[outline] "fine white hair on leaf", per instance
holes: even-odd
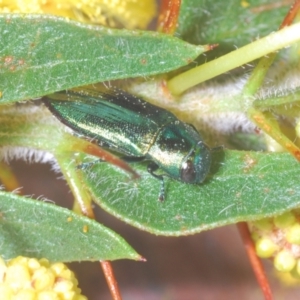
[[[299,74],[300,70],[299,64],[290,66],[284,61],[280,61],[270,68],[270,69],[265,80],[264,88],[261,89],[258,96],[259,99],[265,99],[271,97],[282,97],[287,95],[291,93],[294,89],[299,89],[300,85],[300,78]]]
[[[211,80],[198,85],[179,96],[173,96],[166,92],[164,81],[160,79],[144,82],[134,82],[129,86],[129,90],[133,93],[144,98],[154,104],[169,110],[175,114],[181,120],[192,124],[199,130],[218,137],[229,135],[235,132],[253,133],[257,133],[255,124],[251,121],[247,115],[247,110],[253,106],[253,101],[257,99],[263,100],[268,98],[281,97],[288,95],[300,87],[299,66],[289,65],[289,61],[281,61],[271,67],[267,75],[261,88],[256,95],[249,97],[243,97],[243,90],[249,78],[249,74],[237,75],[229,75],[220,79]]]
[[[32,163],[54,163],[56,162],[53,155],[51,153],[44,151],[29,148],[23,147],[4,146],[0,148],[0,160],[4,160],[4,161],[8,162],[11,160],[16,160],[21,159],[27,162]]]
[[[219,117],[217,122],[215,122],[215,115],[211,115],[209,114],[202,116],[200,120],[202,128],[208,128],[215,131],[220,134],[229,134],[238,131],[247,133],[251,133],[255,132],[256,126],[253,122],[250,121],[244,113],[227,112],[225,113],[221,113],[218,115]]]
[[[61,169],[59,165],[55,159],[54,158],[51,160],[49,160],[49,162],[51,165],[51,169],[53,172],[61,174]],[[63,179],[65,179],[64,176],[61,176],[61,179],[65,180]],[[60,177],[57,178],[60,179]]]
[[[19,195],[17,194],[21,193],[23,187],[19,187],[11,191],[11,193],[15,194]]]
[[[239,96],[249,76],[247,75],[236,77],[230,77],[219,82],[209,81],[202,84],[191,89],[182,95],[177,99],[170,95],[165,93],[163,86],[161,81],[142,82],[135,85],[130,86],[130,91],[136,94],[146,98],[153,103],[171,111],[184,121],[194,124],[198,129],[203,130],[217,134],[230,134],[236,131],[250,132],[254,132],[256,127],[249,119],[246,115],[247,107],[252,104],[252,99],[241,101]]]

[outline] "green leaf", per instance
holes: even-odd
[[[102,208],[131,225],[155,234],[176,236],[192,234],[217,227],[242,221],[254,220],[282,213],[300,205],[300,166],[289,153],[271,153],[232,151],[222,151],[213,155],[213,162],[210,175],[204,183],[199,185],[186,184],[166,178],[166,198],[164,202],[158,202],[158,196],[160,182],[147,173],[145,165],[134,165],[141,175],[141,180],[133,182],[116,168],[104,163],[85,171],[86,183],[94,196],[96,201]]]
[[[46,258],[53,262],[57,261],[66,262],[87,260],[91,261],[100,260],[133,259],[138,260],[142,258],[119,236],[114,232],[93,220],[78,215],[67,209],[56,206],[56,205],[34,200],[0,191],[0,254],[5,259],[9,259],[19,255],[40,258]]]
[[[0,147],[2,147],[3,153],[9,153],[3,157],[13,157],[26,158],[26,154],[32,159],[36,158],[39,161],[47,161],[47,159],[42,159],[42,156],[33,150],[40,150],[49,152],[53,154],[57,152],[63,152],[63,144],[72,144],[73,136],[65,131],[61,123],[55,119],[49,111],[43,105],[37,106],[28,103],[20,105],[0,106]],[[5,146],[9,146],[9,148],[5,148]]]
[[[288,11],[291,4],[289,3],[279,6],[274,3],[273,4],[268,0],[256,0],[246,1],[234,0],[224,1],[194,0],[182,0],[182,2],[176,35],[191,43],[196,44],[218,43],[219,47],[211,53],[216,57],[216,51],[226,53],[251,42],[258,37],[265,36],[278,28]]]
[[[1,51],[0,62],[0,101],[3,103],[37,97],[57,91],[107,80],[153,75],[167,72],[173,70],[189,63],[204,51],[204,47],[191,45],[171,36],[154,32],[119,30],[97,26],[85,25],[62,18],[43,15],[15,15],[5,14],[0,16],[0,47]]]

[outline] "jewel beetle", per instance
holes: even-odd
[[[91,139],[96,142],[102,147],[107,148],[122,155],[124,160],[128,162],[133,162],[145,160],[149,161],[147,169],[150,174],[161,181],[161,188],[159,194],[159,200],[163,201],[165,196],[164,175],[182,182],[193,184],[202,183],[209,172],[211,163],[211,150],[203,141],[202,137],[193,126],[180,121],[172,113],[119,89],[109,89],[105,92],[90,89],[61,91],[47,96],[43,98],[44,103],[55,116],[63,123],[69,127],[76,133]]]

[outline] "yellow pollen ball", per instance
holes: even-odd
[[[292,225],[296,222],[296,219],[294,214],[290,212],[287,212],[274,218],[274,223],[278,228],[282,228],[283,229],[288,227]]]
[[[288,252],[283,250],[277,254],[274,260],[274,264],[275,268],[279,271],[286,272],[288,272],[292,270],[296,264],[296,259]]]
[[[277,248],[276,244],[274,243],[269,239],[265,238],[262,238],[258,240],[255,245],[256,247],[256,252],[258,256],[264,258],[268,258],[272,256],[275,252]]]
[[[300,224],[296,224],[287,229],[286,234],[286,238],[289,243],[295,244],[299,245],[300,243]]]
[[[54,272],[44,267],[42,267],[42,268],[36,271],[33,275],[33,282],[34,288],[37,290],[44,290],[52,287],[55,281],[55,276]]]
[[[17,293],[13,298],[13,300],[35,300],[36,294],[34,290],[26,289],[28,290],[22,290]]]
[[[20,289],[22,289],[31,287],[31,277],[28,268],[22,265],[12,265],[7,268],[5,279],[5,283],[11,286],[13,290],[17,291]]]

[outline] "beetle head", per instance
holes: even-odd
[[[181,166],[181,170],[180,174],[182,182],[191,183],[199,183],[203,182],[207,175],[209,171],[211,163],[211,150],[200,140],[191,150],[186,156]]]

